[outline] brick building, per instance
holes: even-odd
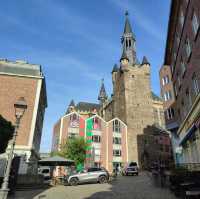
[[[171,8],[168,29],[164,65],[170,66],[171,70],[171,75],[174,91],[174,103],[171,107],[174,109],[174,113],[175,120],[178,126],[177,135],[179,139],[178,145],[176,147],[178,153],[180,157],[180,161],[183,163],[200,163],[200,142],[199,138],[200,132],[199,133],[200,115],[200,52],[200,36],[199,32],[200,22],[200,0],[185,0],[181,1],[177,0],[173,0],[171,4]]]
[[[53,134],[52,147],[52,151],[59,151],[61,147],[66,141],[68,139],[72,139],[75,137],[83,137],[86,139],[86,143],[90,138],[92,142],[88,142],[89,146],[92,149],[87,150],[87,155],[85,163],[86,166],[102,166],[108,169],[108,171],[112,172],[114,167],[119,166],[126,165],[128,161],[127,152],[127,126],[123,122],[116,118],[112,119],[113,120],[107,122],[102,118],[96,114],[91,117],[86,118],[81,115],[76,112],[71,112],[61,117],[54,127]],[[92,124],[88,135],[88,128],[87,130],[88,123]]]
[[[0,60],[0,114],[9,121],[11,121],[14,125],[15,121],[15,115],[14,104],[20,97],[24,97],[26,101],[28,107],[21,121],[16,142],[15,149],[15,153],[21,156],[20,166],[19,171],[20,174],[31,173],[37,173],[37,161],[39,157],[39,151],[42,131],[45,108],[47,107],[46,88],[44,75],[42,74],[41,65],[30,64],[24,61],[16,61],[16,62],[5,60]]]

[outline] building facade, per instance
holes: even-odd
[[[102,81],[99,94],[98,96],[99,104],[84,102],[79,102],[77,105],[72,101],[67,109],[67,115],[71,111],[76,111],[81,117],[87,121],[90,118],[96,114],[100,116],[103,126],[106,126],[108,138],[111,142],[107,140],[105,142],[104,148],[109,151],[109,155],[102,155],[104,159],[106,157],[112,161],[107,162],[112,165],[122,164],[127,161],[128,162],[137,162],[140,166],[141,164],[143,148],[139,148],[139,142],[138,137],[144,133],[148,126],[157,125],[164,129],[165,125],[163,103],[161,99],[152,92],[150,79],[151,75],[151,67],[149,62],[145,56],[140,64],[136,54],[136,39],[129,21],[128,14],[126,12],[125,26],[121,42],[122,46],[122,55],[119,64],[115,64],[112,70],[113,94],[108,98],[105,87],[104,82]],[[125,135],[126,133],[118,134],[111,131],[112,127],[108,127],[113,125],[112,120],[117,117],[120,122],[123,132],[127,127],[127,142],[125,143],[125,138],[121,138],[121,151],[123,151],[121,159],[118,157],[114,159],[111,157],[113,147],[119,148],[119,146],[112,145],[112,140],[108,137],[114,135]],[[61,119],[54,127],[54,134],[60,129],[61,123]],[[104,167],[109,168],[111,167],[102,159]],[[87,132],[87,123],[85,125],[86,130]],[[120,154],[119,150],[116,154]],[[107,134],[103,133],[102,136]]]
[[[107,122],[102,118],[96,114],[91,117],[85,118],[76,112],[72,112],[67,114],[60,118],[58,122],[55,124],[53,132],[52,151],[59,151],[64,143],[65,144],[66,140],[75,138],[76,137],[82,137],[86,139],[87,145],[85,165],[87,167],[91,166],[104,167],[109,171],[112,172],[114,167],[119,166],[126,165],[128,161],[127,152],[127,126],[120,120],[116,118],[108,122]]]
[[[39,157],[39,152],[45,109],[47,106],[47,104],[45,78],[42,73],[41,66],[33,64],[30,64],[24,61],[18,61],[14,62],[6,60],[0,60],[0,114],[9,121],[15,124],[15,115],[14,104],[20,97],[24,97],[26,101],[28,107],[21,121],[16,142],[15,149],[15,153],[21,156],[19,172],[20,174],[33,173],[37,173],[37,161]]]
[[[200,1],[196,0],[185,0],[181,1],[175,0],[171,2],[171,9],[169,21],[164,64],[170,66],[173,86],[174,90],[174,105],[173,105],[175,116],[175,120],[178,125],[177,135],[179,140],[177,151],[181,157],[180,158],[181,163],[191,164],[194,163],[200,163],[200,147],[199,149],[200,142],[199,138],[200,110],[200,54],[199,56],[200,48],[200,36],[199,32],[200,22]]]

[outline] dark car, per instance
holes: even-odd
[[[123,171],[123,175],[127,175],[125,176],[132,175],[138,175],[139,174],[138,167],[136,162],[131,162]]]

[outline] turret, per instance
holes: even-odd
[[[99,94],[98,99],[100,102],[100,104],[103,104],[107,99],[107,95],[104,84],[104,79],[102,79],[101,86]]]
[[[70,103],[66,112],[66,114],[71,112],[75,111],[75,104],[73,98]]]

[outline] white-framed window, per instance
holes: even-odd
[[[193,30],[195,37],[197,33],[197,32],[199,28],[199,21],[197,16],[195,12],[193,12],[192,23]]]
[[[70,116],[70,127],[79,127],[79,116],[75,113],[71,115]]]
[[[120,157],[121,155],[121,150],[113,150],[113,156]]]
[[[169,100],[172,98],[171,91],[168,91],[164,93],[164,101],[168,101]]]
[[[183,27],[184,21],[184,15],[182,9],[180,11],[179,21],[180,20],[181,27]]]
[[[182,76],[185,72],[186,68],[185,64],[183,60],[182,59],[180,64],[181,66]]]
[[[100,143],[101,141],[101,136],[97,135],[93,135],[92,138],[93,142]]]
[[[189,38],[187,36],[185,43],[186,53],[188,59],[191,53],[191,46]]]
[[[172,119],[174,116],[174,109],[173,108],[169,108],[169,110],[168,108],[166,112],[167,116],[167,119]]]
[[[165,85],[169,83],[169,76],[167,75],[163,77],[162,80],[162,84]]]
[[[121,144],[121,138],[119,137],[113,137],[113,144]]]
[[[120,121],[118,120],[114,120],[113,123],[113,132],[117,132],[120,133],[121,132],[121,128]]]
[[[194,74],[192,80],[193,84],[193,88],[195,95],[198,95],[199,91],[200,92],[198,80],[196,76],[196,74]]]

